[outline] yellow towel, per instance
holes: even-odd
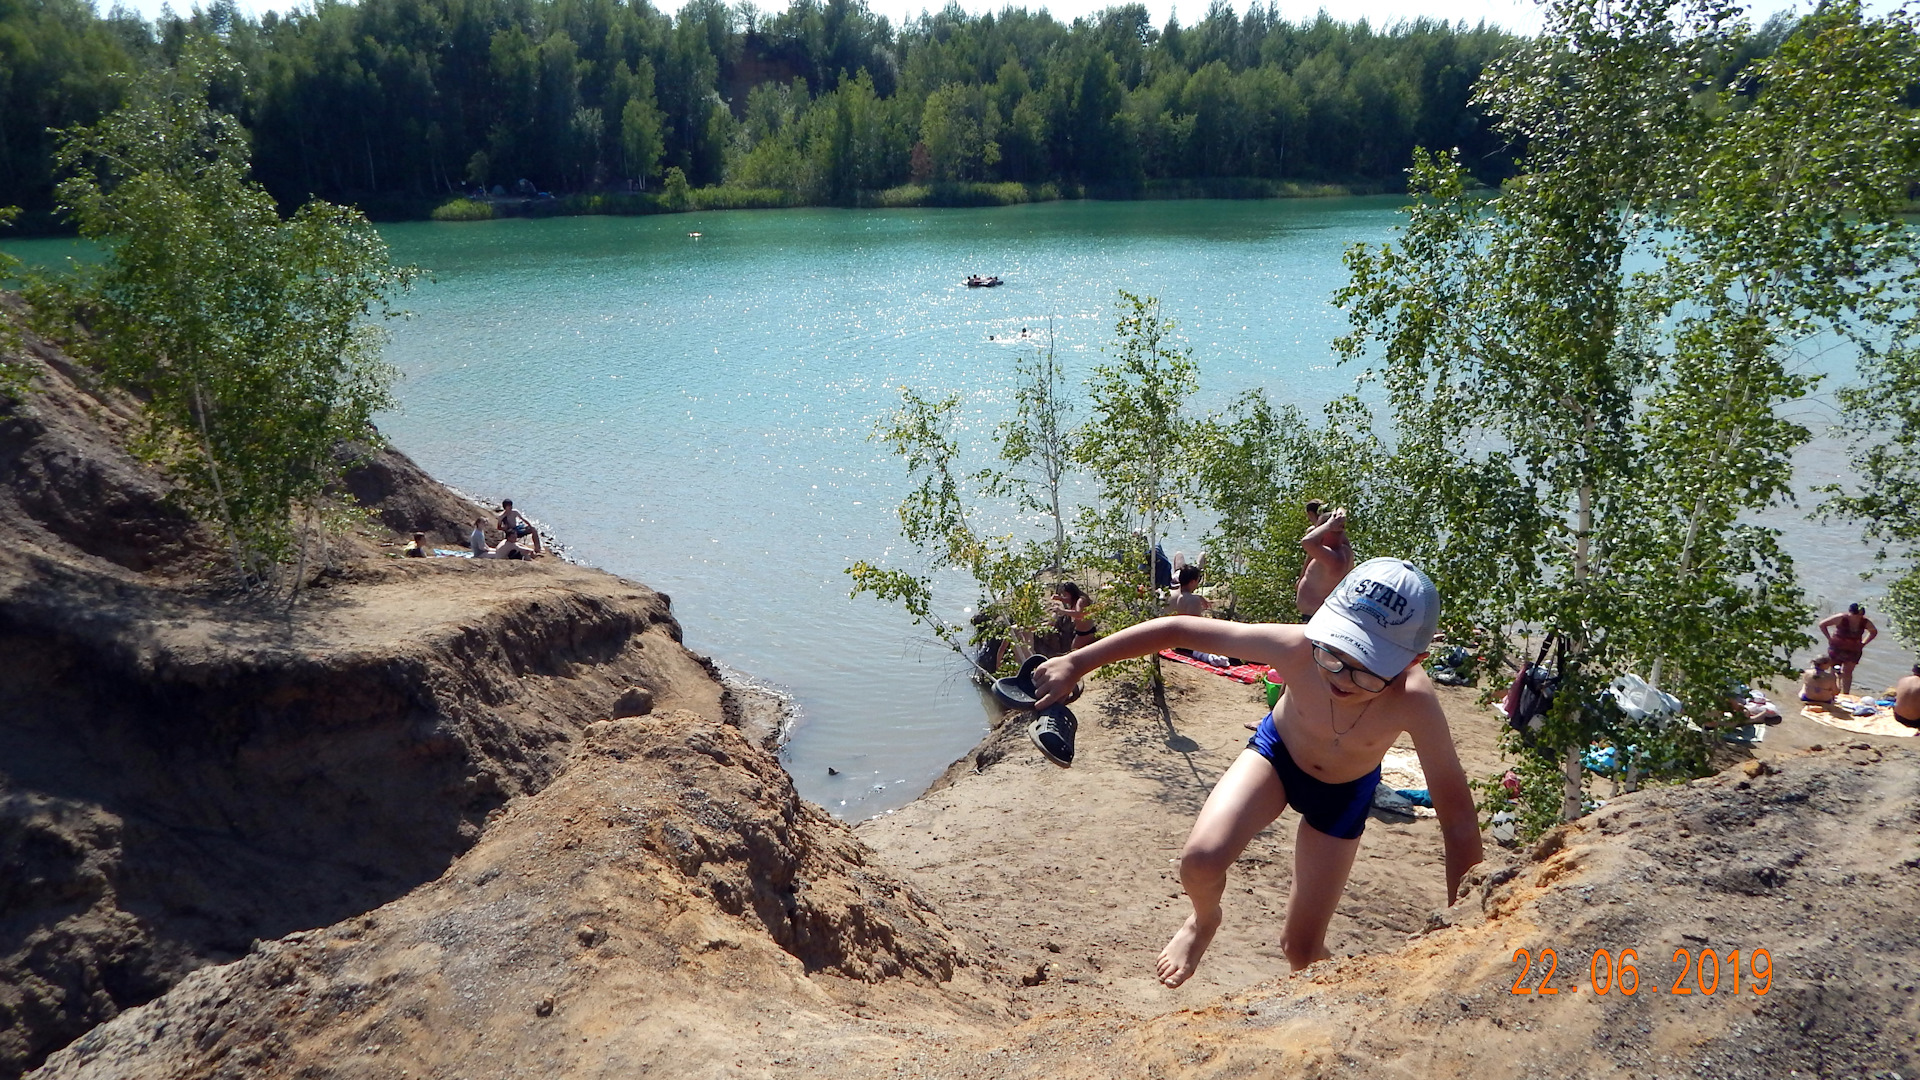
[[[1863,699],[1849,695],[1839,695],[1831,705],[1807,704],[1802,711],[1802,715],[1818,723],[1831,727],[1858,733],[1900,738],[1915,737],[1920,731],[1902,724],[1895,719],[1891,707],[1879,707],[1871,716],[1855,716],[1850,709]]]

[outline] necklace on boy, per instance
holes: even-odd
[[[1375,702],[1370,699],[1359,711],[1354,721],[1344,730],[1340,729],[1334,721],[1334,711],[1330,701],[1329,706],[1329,724],[1334,734],[1333,745],[1337,747],[1341,745],[1341,741],[1343,736],[1352,732],[1364,718],[1368,711]]]

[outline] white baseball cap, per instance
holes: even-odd
[[[1438,625],[1441,598],[1427,574],[1403,559],[1375,558],[1356,567],[1340,583],[1306,625],[1305,635],[1310,641],[1342,651],[1375,674],[1391,679],[1401,673],[1417,655],[1427,651]]]

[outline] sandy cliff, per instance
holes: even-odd
[[[386,529],[451,529],[472,511],[396,455],[383,455],[349,485],[381,518],[299,606],[263,607],[191,586],[208,547],[164,502],[165,485],[119,449],[134,407],[86,389],[83,378],[40,345],[43,393],[0,413],[0,786],[0,1074],[43,1078],[672,1076],[1038,1078],[1920,1076],[1920,758],[1900,740],[1846,735],[1791,716],[1753,757],[1710,779],[1626,796],[1525,852],[1498,852],[1448,907],[1434,821],[1375,819],[1329,938],[1337,958],[1290,978],[1276,948],[1297,818],[1290,811],[1234,868],[1225,926],[1195,979],[1171,992],[1151,980],[1152,957],[1186,911],[1173,862],[1194,812],[1259,710],[1253,689],[1186,668],[1172,670],[1167,714],[1095,686],[1081,702],[1081,756],[1067,772],[1043,763],[1009,720],[912,806],[852,828],[799,799],[750,711],[681,646],[664,596],[577,566],[385,558]],[[1496,724],[1467,691],[1441,691],[1468,770],[1494,771]],[[1632,949],[1638,985],[1623,994],[1617,960]],[[1722,970],[1710,983],[1697,968],[1706,949]]]
[[[336,544],[339,563],[295,606],[199,588],[195,577],[214,562],[213,545],[167,502],[167,483],[124,449],[138,404],[96,388],[56,350],[29,336],[34,392],[0,404],[0,656],[0,987],[0,1076],[11,1076],[123,1008],[148,1000],[197,966],[241,956],[254,941],[355,916],[436,877],[478,837],[490,814],[515,795],[545,787],[559,773],[587,723],[654,705],[723,720],[742,711],[703,661],[684,650],[666,598],[640,585],[548,559],[535,564],[384,558],[380,528]],[[350,485],[391,529],[431,528],[450,542],[475,511],[390,450],[353,471]]]

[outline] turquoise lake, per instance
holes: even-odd
[[[893,511],[907,487],[903,466],[867,437],[905,387],[964,395],[958,431],[982,466],[995,451],[994,425],[1010,413],[1014,360],[1049,332],[1076,383],[1112,336],[1117,289],[1158,297],[1202,371],[1196,408],[1210,412],[1252,386],[1311,410],[1350,387],[1357,371],[1335,366],[1328,344],[1346,325],[1329,296],[1343,282],[1346,245],[1390,238],[1398,200],[1374,198],[1248,202],[1072,202],[997,209],[878,211],[806,210],[385,226],[395,257],[432,273],[407,301],[387,355],[401,370],[400,409],[380,422],[392,441],[438,478],[489,502],[506,498],[553,530],[575,557],[667,592],[692,648],[792,696],[798,718],[784,757],[802,793],[840,815],[859,819],[905,804],[987,731],[988,709],[959,660],[894,607],[849,596],[844,567],[860,558],[911,566]],[[1869,560],[1853,529],[1814,526],[1789,507],[1766,519],[1785,531],[1809,598],[1826,611],[1876,599],[1881,587],[1857,579]],[[1887,639],[1870,647],[1858,681],[1882,687],[1914,661]],[[1825,439],[1801,454],[1802,490],[1836,477],[1845,462]],[[1833,423],[1832,381],[1792,411],[1817,431]],[[45,241],[7,245],[30,262],[53,261],[72,245]],[[1168,544],[1194,552],[1204,523],[1192,524]],[[966,289],[968,273],[1000,274],[1001,288]],[[1811,371],[1846,361],[1830,350],[1808,352]],[[949,593],[955,615],[971,598],[957,587]]]

